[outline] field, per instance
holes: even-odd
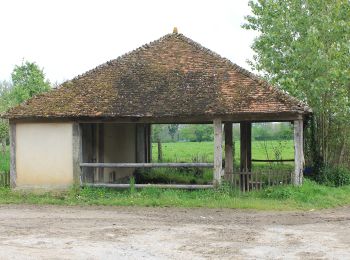
[[[213,162],[213,153],[214,147],[213,142],[178,142],[174,143],[162,143],[163,155],[163,160],[171,162],[189,162],[193,161],[197,159],[201,159],[205,162]],[[293,140],[277,141],[274,140],[270,141],[252,141],[252,159],[259,159],[276,159],[279,153],[281,154],[280,159],[293,159],[294,155]],[[237,140],[235,143],[235,159],[238,163],[240,156],[240,144]],[[152,143],[152,160],[157,161],[158,152],[156,143]]]

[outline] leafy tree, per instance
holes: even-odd
[[[308,146],[314,155],[309,159],[320,158],[324,164],[335,163],[341,163],[346,160],[345,151],[350,143],[349,118],[350,107],[349,103],[350,89],[350,2],[346,0],[327,1],[323,0],[258,0],[249,2],[253,14],[246,17],[246,23],[242,27],[260,32],[252,47],[256,54],[250,63],[253,69],[258,71],[275,85],[287,91],[294,96],[307,102],[312,108],[314,113],[312,133],[308,130]],[[350,162],[349,153],[347,153],[347,161]],[[314,137],[314,143],[310,140]]]
[[[176,133],[178,132],[179,124],[169,124],[168,126],[168,130],[169,134],[171,137],[172,141],[174,141]]]
[[[26,61],[19,66],[16,65],[11,75],[13,84],[13,92],[12,90],[13,101],[17,104],[21,103],[26,100],[37,94],[50,90],[50,82],[45,79],[45,75],[42,69],[35,63],[30,62]]]
[[[41,93],[50,89],[50,85],[49,81],[45,79],[45,76],[42,69],[41,69],[34,63],[26,61],[19,66],[16,65],[11,75],[12,79],[12,83],[6,81],[0,82],[0,112],[2,113],[6,111],[10,108],[21,103],[26,100],[39,93]],[[2,149],[3,155],[6,151],[6,141],[8,138],[8,131],[9,129],[8,120],[2,119],[0,121],[0,138],[2,145]]]

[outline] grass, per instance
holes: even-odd
[[[242,194],[226,185],[217,190],[198,190],[190,191],[169,189],[149,188],[138,190],[134,188],[126,190],[116,190],[104,188],[85,188],[79,189],[73,187],[69,192],[61,193],[46,193],[42,194],[28,193],[13,191],[7,188],[0,188],[0,204],[7,204],[11,203],[69,205],[105,205],[112,206],[181,207],[232,208],[266,210],[304,210],[319,209],[340,206],[350,204],[350,186],[345,186],[338,188],[330,187],[319,185],[306,179],[304,185],[300,187],[286,186],[275,187],[260,191]]]
[[[201,159],[206,162],[213,162],[213,156],[214,146],[213,142],[176,142],[172,143],[162,143],[163,155],[163,161],[182,162],[190,162],[197,159]],[[270,159],[275,159],[277,150],[280,150],[282,159],[293,159],[294,155],[293,140],[278,141],[274,140],[263,142],[265,141],[255,141],[255,139],[252,143],[252,159],[267,159],[266,150]],[[157,162],[158,155],[157,144],[153,142],[152,147],[152,160]],[[240,150],[240,144],[237,140],[235,143],[235,158],[238,163],[240,156],[239,152]],[[265,145],[267,149],[264,149]]]
[[[231,208],[266,210],[306,210],[327,208],[341,206],[350,204],[350,186],[334,187],[323,186],[306,179],[304,185],[300,187],[286,186],[269,187],[263,190],[246,193],[242,193],[229,187],[228,185],[223,185],[219,190],[196,190],[192,191],[184,190],[151,188],[137,189],[132,185],[129,190],[116,190],[104,188],[81,188],[73,187],[67,192],[51,192],[39,194],[28,192],[13,191],[8,188],[0,188],[0,204],[19,204],[23,203],[28,204],[80,205],[102,205],[125,206],[134,206],[183,207]],[[203,142],[201,143],[169,143],[163,144],[164,161],[188,162],[201,160],[211,162],[213,155],[213,142]],[[148,183],[150,179],[158,180],[170,174],[175,177],[172,181],[179,183],[193,183],[195,177],[196,183],[204,184],[213,177],[211,170],[207,169],[200,174],[193,172],[192,177],[187,173],[183,173],[178,169],[156,169],[153,176],[148,176]],[[266,159],[264,144],[260,141],[253,141],[253,159]],[[284,141],[282,152],[282,158],[286,159],[293,158],[293,146],[291,141]],[[8,171],[9,165],[9,153],[4,157],[0,157],[0,171]],[[270,141],[268,148],[270,159],[274,159],[274,147],[281,145],[276,141]],[[258,163],[252,166],[262,169],[271,165]],[[153,158],[157,159],[157,149],[153,143]],[[292,165],[284,164],[276,167],[288,168]],[[236,141],[236,155],[240,144]],[[236,157],[236,163],[240,159]],[[131,180],[132,184],[136,180]]]
[[[10,159],[9,148],[7,145],[7,151],[4,157],[2,153],[0,153],[0,172],[6,172],[4,171],[8,172],[10,167]]]

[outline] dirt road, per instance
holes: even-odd
[[[287,213],[273,212],[262,212],[241,210],[201,209],[111,207],[77,207],[12,205],[8,206],[0,206],[0,259],[156,259],[201,259],[205,258],[218,259],[254,259],[258,258],[277,259],[350,259],[350,207],[310,212],[291,212]]]

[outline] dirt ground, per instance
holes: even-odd
[[[261,259],[350,259],[350,207],[327,210],[307,212],[262,212],[247,210],[209,209],[148,208],[132,207],[82,207],[48,206],[5,205],[0,207],[0,259],[162,259]]]

